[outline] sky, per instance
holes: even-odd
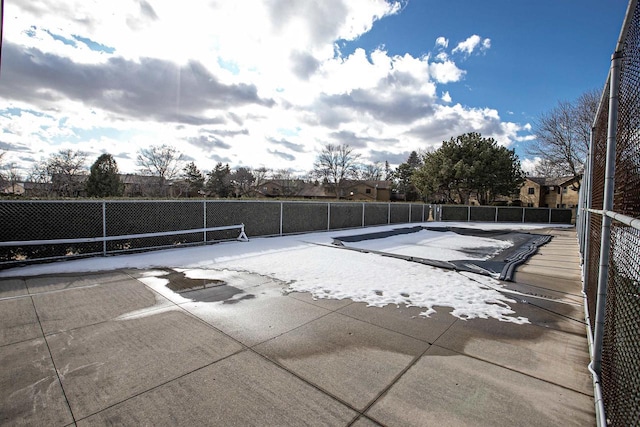
[[[452,271],[381,255],[342,249],[332,245],[333,237],[370,233],[372,229],[376,231],[387,231],[402,227],[397,224],[376,227],[312,233],[268,238],[252,238],[247,242],[229,242],[212,245],[106,257],[89,258],[21,267],[0,271],[0,277],[28,276],[126,269],[143,269],[141,281],[176,304],[188,303],[192,301],[168,289],[167,268],[184,273],[187,278],[232,281],[228,279],[240,272],[275,279],[282,285],[276,292],[307,292],[320,299],[350,299],[377,307],[389,305],[408,305],[422,308],[421,316],[429,316],[446,307],[450,308],[450,314],[461,319],[488,318],[519,324],[529,323],[528,318],[517,315],[517,300],[531,297],[505,288],[503,283],[494,278],[472,273]],[[446,260],[482,259],[482,255],[473,255],[473,249],[481,247],[483,252],[492,247],[497,253],[506,247],[505,241],[467,236],[461,240],[457,234],[425,230],[416,233],[400,235],[358,243],[358,247],[371,247],[390,253],[411,253],[423,258]],[[548,227],[548,224],[507,224],[447,223],[446,226],[485,229],[533,230]],[[206,303],[205,309],[218,310],[224,302]],[[240,293],[236,299],[246,298],[246,294]]]
[[[227,163],[232,167],[284,169],[301,176],[309,172],[319,151],[327,144],[349,144],[365,163],[389,162],[392,168],[405,161],[411,152],[437,148],[443,141],[468,132],[478,132],[517,152],[526,170],[536,162],[525,150],[534,138],[535,120],[561,101],[572,101],[586,91],[603,87],[627,6],[627,0],[445,1],[419,0],[249,0],[235,1],[213,0],[5,0],[0,88],[0,151],[5,151],[4,166],[13,164],[25,178],[34,163],[60,150],[78,150],[87,153],[87,167],[104,152],[113,155],[122,173],[137,173],[136,156],[141,149],[164,144],[178,148],[186,162],[193,161],[202,171],[212,170],[217,162]]]

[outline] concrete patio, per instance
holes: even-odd
[[[421,309],[391,306],[377,308],[347,300],[315,300],[307,293],[283,293],[283,284],[263,276],[238,273],[231,286],[217,286],[185,292],[173,299],[160,295],[142,281],[144,270],[122,270],[96,273],[0,279],[0,425],[269,425],[402,426],[406,425],[577,426],[595,425],[592,382],[587,367],[589,360],[582,304],[579,258],[575,230],[550,228],[542,231],[555,237],[515,273],[515,282],[507,284],[508,293],[516,302],[510,307],[532,323],[523,325],[484,319],[460,320],[441,307],[430,319],[419,316]],[[247,294],[231,301],[228,295]]]

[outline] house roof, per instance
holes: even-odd
[[[535,183],[541,186],[561,186],[565,184],[573,182],[573,181],[581,179],[581,177],[574,177],[572,174],[571,176],[555,177],[527,177],[526,179]]]
[[[387,189],[391,187],[391,181],[379,180],[344,180],[345,186],[347,188],[359,185],[365,185],[374,188],[383,189]]]
[[[301,189],[296,193],[296,196],[303,197],[312,197],[316,198],[327,197],[334,197],[336,194],[327,194],[326,187],[323,185],[316,185],[312,183],[305,183]]]

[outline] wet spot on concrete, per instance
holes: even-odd
[[[225,304],[235,304],[244,300],[254,299],[256,296],[252,294],[245,294],[245,291],[229,284],[224,280],[210,278],[202,279],[195,279],[187,277],[184,272],[180,272],[169,269],[164,269],[169,273],[162,277],[168,280],[167,287],[185,297],[195,301],[206,302],[222,302]]]
[[[223,302],[223,304],[236,304],[241,301],[243,300],[247,300],[256,298],[257,297],[253,294],[248,294],[236,299],[228,299]]]
[[[184,273],[171,270],[167,270],[169,275],[163,276],[169,282],[166,286],[175,292],[182,293],[200,289],[204,289],[212,287],[223,286],[226,282],[222,280],[214,279],[194,279],[186,277]]]

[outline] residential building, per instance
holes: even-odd
[[[297,179],[285,180],[277,179],[263,182],[254,189],[249,195],[253,197],[303,198],[310,199],[336,199],[335,187],[329,183],[311,182],[306,182]],[[370,201],[389,201],[391,197],[391,181],[372,181],[346,180],[341,183],[340,198],[347,200]]]
[[[579,190],[582,177],[566,176],[557,178],[541,177],[527,177],[520,191],[520,199],[522,206],[531,207],[573,208],[577,206],[579,201]]]
[[[25,183],[21,182],[11,182],[7,181],[2,183],[2,185],[0,188],[0,193],[6,195],[12,195],[21,196],[25,194]]]

